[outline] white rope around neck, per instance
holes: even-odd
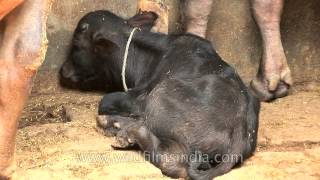
[[[131,32],[127,42],[125,51],[123,60],[122,71],[121,75],[122,77],[122,81],[123,87],[126,93],[128,91],[128,87],[127,87],[125,74],[126,72],[127,61],[129,49],[133,36],[135,31],[139,29],[140,28],[135,27]]]

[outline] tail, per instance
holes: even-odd
[[[211,165],[206,161],[204,161],[204,158],[199,158],[196,161],[192,160],[189,162],[188,175],[188,179],[195,180],[211,180],[216,177],[224,174],[230,171],[240,160],[240,158],[226,161],[222,161],[217,165],[214,167],[210,167]],[[231,157],[234,155],[230,154],[229,157]],[[207,169],[203,168],[205,167],[209,167]]]
[[[229,172],[236,165],[243,162],[244,158],[243,157],[243,151],[247,143],[243,141],[243,132],[242,134],[243,128],[241,127],[237,128],[235,128],[232,137],[230,151],[226,152],[223,152],[223,154],[211,154],[206,157],[204,155],[200,154],[201,157],[195,160],[191,158],[189,162],[188,173],[189,179],[196,180],[211,180],[216,177],[224,174]],[[215,166],[211,166],[213,161],[216,165]],[[204,167],[209,167],[207,168],[202,168]]]

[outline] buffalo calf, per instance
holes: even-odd
[[[256,147],[260,103],[245,86],[235,70],[222,60],[212,47],[209,41],[197,36],[189,34],[170,35],[148,32],[158,15],[151,12],[142,12],[127,20],[115,15],[108,11],[97,11],[85,15],[80,21],[75,31],[69,57],[61,68],[60,77],[62,84],[67,87],[86,90],[103,90],[109,93],[100,101],[99,110],[98,126],[109,134],[116,136],[118,142],[112,145],[116,148],[126,148],[138,145],[146,157],[166,175],[176,178],[180,177],[194,179],[210,179],[228,172],[236,165],[252,155]],[[133,35],[128,53],[128,57],[125,69],[123,69],[123,59],[128,38],[135,27],[139,28]],[[125,70],[125,82],[129,89],[124,93],[121,72]]]

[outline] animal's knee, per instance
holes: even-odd
[[[41,37],[37,37],[42,40],[32,41],[27,40],[28,38],[23,36],[23,37],[18,38],[16,42],[15,41],[14,56],[15,62],[20,66],[24,67],[27,70],[35,71],[40,67],[43,62],[44,61],[47,48],[47,40],[45,39],[41,39]],[[34,43],[34,46],[30,46],[31,43]]]
[[[42,63],[44,59],[47,47],[46,30],[46,21],[48,14],[48,10],[50,5],[47,1],[36,0],[31,1],[27,1],[22,4],[9,14],[4,20],[5,21],[3,37],[1,40],[0,54],[3,61],[10,61],[14,64],[28,70],[34,71],[38,69]]]

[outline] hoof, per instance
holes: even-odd
[[[257,78],[255,78],[255,79],[251,81],[250,87],[255,95],[256,97],[260,99],[260,101],[269,102],[270,102],[278,98],[281,98],[286,96],[289,95],[290,86],[285,83],[281,81],[278,85],[276,89],[277,90],[271,91],[269,90],[266,81],[262,81]]]
[[[114,127],[114,123],[112,119],[109,116],[105,115],[98,115],[96,118],[96,128],[97,132],[98,132],[104,135],[104,136],[111,137],[116,136],[117,132],[119,131],[118,128]]]

